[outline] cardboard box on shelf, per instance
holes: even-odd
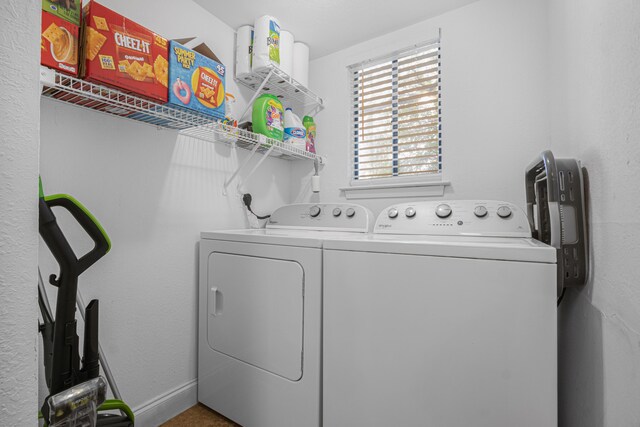
[[[169,91],[168,104],[179,107],[188,108],[221,119],[225,118],[225,84],[226,68],[207,45],[203,43],[198,43],[198,39],[179,39],[170,41],[169,54]]]
[[[82,65],[81,74],[84,79],[122,89],[161,102],[167,102],[168,72],[168,42],[165,38],[92,0],[83,9],[83,30]]]
[[[79,26],[63,19],[55,15],[43,11],[41,19],[41,64],[74,76],[78,75],[79,68],[78,61],[79,57],[78,53],[79,49]]]
[[[82,15],[82,0],[42,0],[42,10],[65,20],[79,26]]]

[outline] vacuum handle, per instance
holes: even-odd
[[[78,259],[78,275],[82,273],[107,253],[109,252],[111,245],[110,239],[101,225],[98,221],[81,203],[71,196],[64,194],[56,194],[43,198],[49,207],[63,207],[72,215],[94,242],[94,248],[90,251]]]

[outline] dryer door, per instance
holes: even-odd
[[[207,336],[209,345],[212,349],[243,362],[257,367],[293,381],[299,380],[302,376],[304,272],[301,265],[294,261],[219,252],[212,252],[209,257],[208,265]]]

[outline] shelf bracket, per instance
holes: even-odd
[[[262,157],[254,166],[244,179],[244,180],[238,183],[237,188],[240,191],[242,187],[243,182],[247,182],[251,177],[268,157],[275,147],[275,145],[271,145],[268,150],[264,153]]]
[[[257,97],[261,95],[263,89],[274,73],[274,69],[271,69],[267,75],[256,89],[252,97],[246,105],[244,110],[240,117],[238,122],[241,123],[244,119],[248,111],[252,108],[253,104]]]
[[[307,115],[311,117],[315,117],[324,107],[322,104],[318,104],[305,115]]]
[[[261,144],[257,143],[251,151],[247,157],[238,167],[228,179],[224,181],[223,188],[223,195],[228,195],[227,191],[228,187],[238,174],[249,162],[254,155],[255,155]],[[237,147],[234,143],[234,149]]]
[[[238,167],[228,179],[224,181],[223,190],[223,195],[227,196],[228,192],[228,188],[231,183],[238,175],[248,164],[258,151],[258,150],[263,144],[263,142],[257,142],[247,157]],[[272,144],[267,151],[263,153],[262,157],[254,166],[249,173],[244,179],[244,183],[250,178],[261,165],[264,161],[271,153],[276,146]],[[238,188],[241,188],[242,183],[238,183]],[[235,143],[234,146],[235,149]]]

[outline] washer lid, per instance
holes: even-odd
[[[468,236],[428,236],[372,234],[372,235],[336,238],[324,241],[324,249],[331,250],[336,250],[401,254],[497,260],[532,262],[556,264],[557,260],[556,250],[552,247],[531,238],[478,237]]]

